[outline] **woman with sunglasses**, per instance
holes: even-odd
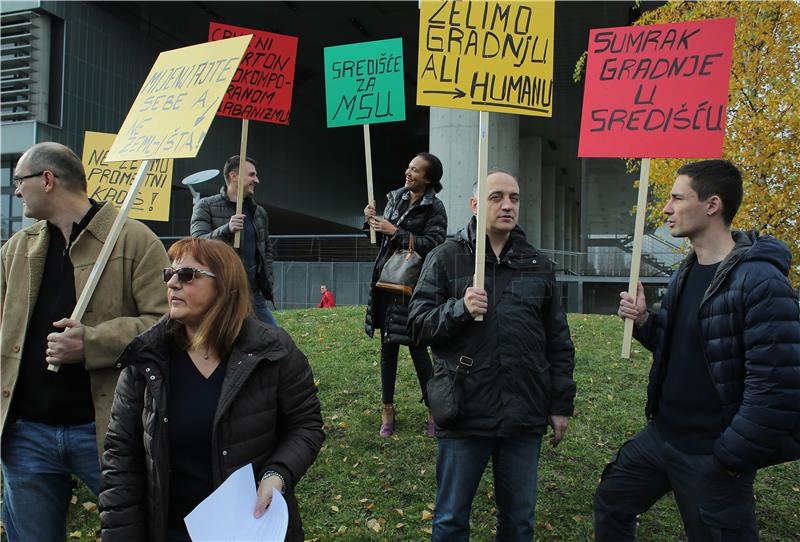
[[[259,518],[271,502],[273,487],[285,494],[290,516],[286,541],[304,540],[294,487],[316,458],[324,438],[319,404],[309,363],[282,329],[265,325],[253,317],[247,277],[238,255],[224,242],[187,237],[173,244],[168,253],[174,263],[163,271],[170,311],[159,323],[133,340],[116,364],[123,369],[116,390],[102,461],[103,471],[99,501],[103,540],[148,541],[190,541],[183,518],[239,467],[252,463],[258,498],[253,514]]]

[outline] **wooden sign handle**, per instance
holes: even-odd
[[[113,249],[124,225],[134,201],[154,160],[143,160],[130,188],[105,241],[72,313],[70,319],[80,321],[84,314],[100,279]],[[59,365],[48,364],[48,371],[59,372]],[[113,205],[109,201],[106,205]]]
[[[485,111],[479,111],[479,118],[478,172],[477,208],[475,265],[475,275],[474,288],[484,288],[486,252],[486,214],[485,203],[487,195],[488,153],[489,113]],[[483,322],[483,315],[479,315],[474,320]]]
[[[371,148],[369,124],[363,124],[364,142],[367,185],[368,202],[374,206],[375,204],[371,155]],[[376,244],[376,233],[370,226],[370,240],[371,244]]]
[[[647,199],[650,169],[650,158],[642,158],[641,163],[641,173],[639,182],[634,234],[634,240],[628,293],[635,301],[640,271],[640,264],[646,214],[647,210]],[[628,360],[630,356],[634,320],[624,319],[623,339],[621,357]]]
[[[242,127],[239,158],[238,179],[236,210],[236,214],[241,214],[243,209],[244,189],[244,181],[246,177],[246,168],[247,144],[249,121],[248,119],[242,119]],[[234,248],[239,249],[241,240],[241,230],[235,232],[234,239]]]

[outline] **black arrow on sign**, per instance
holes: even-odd
[[[460,89],[456,87],[455,91],[435,90],[424,90],[423,93],[440,94],[451,94],[453,99],[465,97],[466,93]]]

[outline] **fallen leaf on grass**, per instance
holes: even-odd
[[[435,509],[435,504],[433,503],[427,503],[427,505],[426,505],[429,510],[434,511]]]
[[[429,535],[432,535],[432,528],[430,527],[426,528],[421,529],[421,531]]]
[[[373,518],[368,520],[367,520],[366,524],[368,528],[372,529],[374,532],[379,533],[381,530],[381,526],[379,522]]]
[[[335,506],[331,506],[331,510],[338,513],[340,510],[337,506],[333,505]]]
[[[430,521],[433,519],[433,515],[431,512],[427,510],[423,510],[421,514],[421,520],[424,521]]]
[[[395,529],[401,529],[406,526],[405,525],[404,523],[398,523],[395,525]]]
[[[78,500],[78,499],[77,495],[72,495],[71,500],[70,498],[70,503],[73,505],[77,504]]]
[[[86,502],[82,503],[82,506],[86,511],[91,512],[95,512],[99,509],[98,508],[97,504],[93,502]]]
[[[82,532],[80,531],[74,531],[69,533],[68,538],[73,539],[78,539],[82,538]]]
[[[397,509],[393,509],[402,517],[404,517],[404,511],[402,509],[398,508]]]

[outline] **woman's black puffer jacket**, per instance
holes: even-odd
[[[213,481],[216,487],[241,466],[252,462],[256,481],[269,469],[282,474],[287,485],[285,497],[290,511],[286,541],[303,541],[303,533],[294,487],[314,461],[324,440],[323,425],[311,367],[285,331],[247,318],[228,361],[212,432]],[[118,366],[123,368],[116,390],[102,461],[101,491],[99,497],[102,539],[111,542],[160,542],[165,538],[169,497],[169,421],[167,417],[168,362],[172,339],[165,318],[133,341],[118,360]]]

